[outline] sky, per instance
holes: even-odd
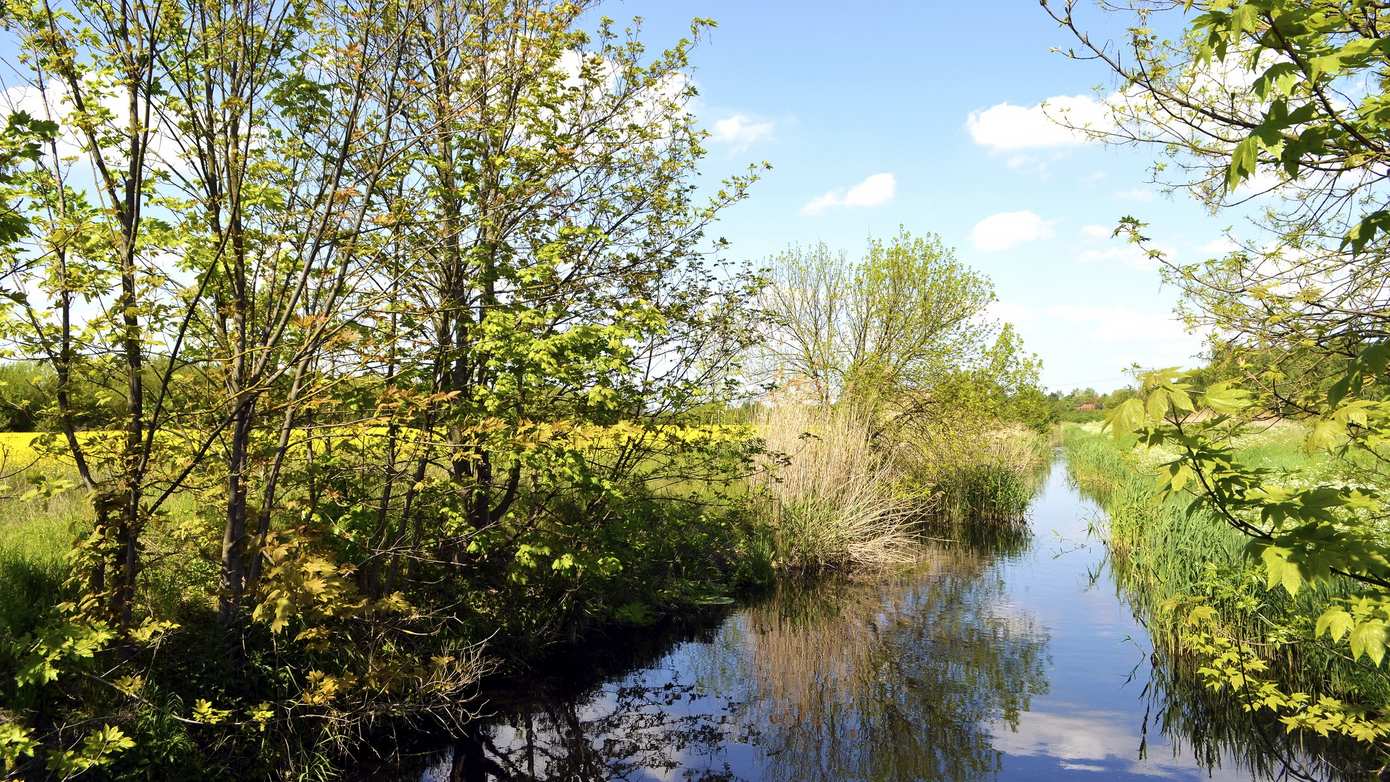
[[[711,135],[705,177],[738,173],[746,163],[768,161],[774,168],[754,187],[751,198],[726,212],[716,229],[739,256],[759,261],[791,244],[819,242],[854,253],[872,236],[887,237],[902,226],[914,233],[938,233],[965,263],[993,278],[998,298],[994,313],[1018,327],[1028,349],[1042,357],[1042,383],[1051,390],[1093,387],[1103,391],[1128,384],[1127,367],[1193,366],[1202,344],[1172,316],[1177,291],[1162,285],[1158,270],[1134,246],[1109,236],[1121,216],[1132,215],[1149,224],[1146,234],[1180,263],[1211,256],[1234,216],[1212,215],[1185,195],[1168,196],[1149,183],[1154,148],[1117,148],[1084,141],[1047,121],[1038,104],[1068,97],[1080,112],[1093,105],[1094,88],[1112,86],[1104,69],[1050,52],[1071,42],[1034,0],[994,0],[978,3],[878,0],[857,4],[801,0],[612,0],[600,10],[618,21],[643,16],[642,37],[650,47],[664,46],[687,34],[692,17],[711,17],[719,24],[693,53],[694,78],[700,93],[695,111]]]
[[[1091,386],[1103,392],[1132,382],[1125,370],[1135,363],[1148,368],[1198,364],[1201,343],[1172,316],[1178,293],[1162,285],[1158,269],[1136,247],[1109,236],[1122,216],[1131,215],[1149,224],[1146,233],[1177,262],[1195,262],[1212,255],[1235,215],[1213,215],[1185,196],[1167,196],[1148,181],[1156,149],[1106,147],[1050,123],[1039,104],[1071,106],[1079,117],[1098,108],[1094,90],[1113,87],[1103,67],[1069,60],[1050,49],[1074,43],[1033,0],[867,0],[857,5],[825,0],[606,0],[597,10],[623,23],[642,16],[642,39],[654,52],[689,34],[692,17],[714,18],[718,27],[701,38],[692,56],[697,118],[711,134],[701,172],[711,185],[764,160],[773,166],[754,187],[750,198],[726,211],[713,232],[730,240],[734,257],[760,262],[790,245],[821,242],[854,255],[873,237],[888,238],[899,229],[940,235],[962,261],[993,279],[998,299],[992,314],[1017,326],[1027,349],[1042,358],[1042,385],[1057,391]],[[1099,13],[1078,15],[1094,23],[1099,38],[1112,37]]]

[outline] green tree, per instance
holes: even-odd
[[[763,358],[769,378],[787,387],[807,387],[813,400],[824,406],[842,403],[859,406],[882,425],[891,420],[902,426],[965,406],[961,381],[968,377],[991,398],[1003,396],[1036,383],[1036,362],[1022,351],[1021,341],[1011,327],[994,322],[987,311],[995,299],[991,281],[962,264],[936,236],[917,237],[903,231],[889,240],[871,240],[863,258],[855,262],[821,244],[810,248],[792,248],[773,258],[763,305],[771,321]]]
[[[506,525],[510,540],[553,513],[552,502],[568,489],[587,499],[584,514],[601,527],[615,486],[672,479],[671,442],[660,433],[706,404],[726,398],[737,355],[750,339],[743,305],[756,280],[719,259],[705,231],[722,208],[744,197],[753,176],[734,177],[707,200],[697,198],[690,183],[705,149],[688,102],[696,95],[686,71],[692,39],[649,57],[633,29],[623,36],[604,18],[592,34],[579,31],[577,20],[593,3],[562,3],[541,9],[524,2],[471,3],[440,0],[429,4],[411,39],[414,80],[429,87],[407,114],[406,128],[421,141],[403,160],[392,220],[395,306],[378,320],[392,385],[424,439],[409,465],[389,465],[384,508],[398,478],[404,485],[403,512],[375,535],[399,550],[432,546],[458,564],[483,530]],[[432,490],[458,511],[464,525],[439,524],[437,503],[421,505],[420,491]],[[592,436],[615,426],[631,433],[595,445]],[[709,25],[697,20],[692,37]]]
[[[65,771],[121,751],[149,713],[230,741],[267,765],[342,747],[336,732],[381,719],[460,713],[481,667],[474,642],[504,626],[546,642],[603,612],[601,585],[727,576],[740,530],[714,506],[750,447],[746,431],[706,420],[735,394],[738,359],[752,338],[747,305],[759,283],[707,231],[722,209],[744,197],[756,170],[731,178],[706,198],[695,193],[703,136],[690,109],[689,53],[705,20],[668,50],[647,51],[638,33],[585,15],[595,3],[428,0],[341,2],[179,0],[154,6],[69,0],[8,5],[2,21],[26,84],[0,138],[1,337],[8,357],[41,361],[58,431],[47,449],[72,463],[95,507],[96,526],[76,550],[66,601],[31,638],[13,639],[21,675],[0,677],[0,692],[21,718],[0,737],[0,761]],[[182,677],[153,648],[168,635],[217,651],[186,656],[202,675]],[[94,729],[108,712],[121,725],[86,756],[83,734],[60,728],[69,707]],[[683,505],[670,484],[693,478],[715,488]],[[118,389],[120,400],[91,415],[90,390]]]
[[[1390,62],[1385,7],[1361,0],[1302,2],[1286,0],[1190,2],[1181,37],[1170,42],[1154,31],[1168,22],[1157,4],[1133,3],[1126,54],[1093,42],[1076,23],[1073,2],[1047,9],[1081,44],[1072,57],[1102,60],[1122,79],[1111,99],[1113,123],[1091,131],[1114,140],[1159,143],[1167,159],[1156,171],[1175,187],[1190,189],[1215,209],[1242,202],[1253,193],[1266,192],[1258,239],[1202,264],[1179,265],[1163,258],[1169,278],[1184,289],[1187,317],[1212,334],[1218,376],[1166,371],[1147,375],[1140,397],[1123,402],[1109,416],[1116,431],[1177,452],[1166,471],[1167,491],[1194,493],[1195,502],[1250,538],[1249,552],[1266,574],[1268,586],[1294,592],[1340,580],[1346,596],[1326,607],[1313,629],[1378,667],[1384,655],[1390,608],[1390,550],[1385,539],[1389,406],[1383,401],[1390,358],[1390,303],[1385,286],[1390,208],[1381,180],[1390,161],[1390,121],[1383,75]],[[1289,727],[1341,733],[1385,747],[1384,703],[1348,704],[1280,691],[1260,659],[1213,628],[1210,607],[1197,606],[1187,617],[1214,687],[1235,689],[1257,709],[1274,710]],[[1309,448],[1331,452],[1338,470],[1310,483],[1240,462],[1232,442],[1246,421],[1273,411],[1310,421]],[[1142,222],[1126,217],[1120,226],[1135,242],[1146,243]]]

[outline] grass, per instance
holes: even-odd
[[[69,468],[40,454],[33,446],[34,435],[26,433],[0,433],[0,640],[20,637],[32,630],[56,600],[64,575],[64,560],[78,528],[89,516],[85,497],[75,486],[46,497],[40,494],[27,497],[33,478],[66,479]]]
[[[92,523],[92,509],[87,491],[82,488],[74,467],[61,456],[53,456],[35,440],[43,436],[35,433],[0,433],[0,649],[6,640],[25,636],[61,598],[61,589],[67,570],[65,560],[77,537]],[[165,506],[165,512],[154,518],[142,557],[144,561],[142,599],[160,607],[155,613],[162,616],[175,615],[178,605],[211,603],[216,574],[213,564],[187,551],[187,535],[180,525],[197,524],[196,499],[190,494],[175,494]],[[89,441],[101,433],[81,433]]]
[[[1048,439],[1023,427],[977,430],[936,440],[932,448],[919,442],[897,443],[887,448],[871,439],[872,426],[845,408],[825,410],[806,405],[785,405],[761,410],[754,424],[774,458],[765,460],[764,469],[753,479],[757,520],[772,530],[778,564],[797,568],[878,567],[904,564],[916,558],[921,527],[930,519],[975,527],[1021,526],[1052,449]]]
[[[868,423],[849,412],[798,405],[784,405],[763,410],[757,421],[758,431],[773,456],[752,479],[758,494],[753,506],[760,521],[772,530],[776,560],[780,566],[802,568],[891,566],[911,561],[915,555],[915,522],[920,505],[902,491],[900,473],[890,456],[877,452],[870,442]]]
[[[967,449],[960,450],[957,457],[933,464],[937,516],[953,523],[1022,524],[1049,459],[1051,447],[1046,438],[1024,427],[1012,427],[985,433]]]
[[[1265,588],[1262,568],[1244,554],[1247,537],[1203,510],[1188,511],[1188,502],[1180,498],[1158,499],[1157,466],[1172,456],[1155,450],[1125,449],[1095,424],[1065,426],[1063,437],[1069,474],[1080,490],[1097,501],[1105,512],[1102,527],[1116,580],[1148,624],[1155,641],[1181,654],[1179,617],[1160,608],[1171,600],[1201,595],[1216,610],[1225,633],[1264,648],[1272,628],[1287,628],[1311,636],[1312,623],[1330,599],[1357,591],[1350,582],[1336,580],[1300,590],[1297,596]],[[1311,640],[1299,644],[1272,643],[1268,659],[1286,685],[1309,692],[1367,696],[1380,704],[1390,695],[1390,680],[1364,663],[1353,663],[1340,651]],[[1259,430],[1236,441],[1238,458],[1247,463],[1308,474],[1322,470],[1326,461],[1303,450],[1304,429],[1288,421]]]

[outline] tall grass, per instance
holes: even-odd
[[[1171,654],[1182,656],[1180,616],[1159,610],[1165,602],[1197,595],[1216,610],[1225,632],[1267,650],[1273,668],[1285,682],[1305,691],[1338,694],[1379,692],[1390,697],[1390,680],[1364,663],[1352,663],[1334,649],[1312,641],[1296,644],[1270,643],[1269,629],[1283,627],[1308,628],[1330,599],[1356,593],[1355,584],[1345,581],[1324,582],[1290,597],[1284,590],[1266,590],[1261,567],[1245,555],[1246,537],[1201,508],[1189,510],[1187,501],[1177,497],[1164,501],[1158,497],[1157,464],[1171,456],[1126,449],[1094,425],[1065,427],[1063,441],[1070,479],[1106,511],[1101,523],[1117,583],[1146,621],[1156,643],[1168,646]],[[1302,452],[1301,437],[1285,426],[1237,442],[1239,457],[1282,468],[1318,469],[1314,460]]]
[[[902,489],[900,473],[889,455],[878,452],[870,442],[868,422],[847,410],[823,410],[809,406],[790,404],[769,408],[758,413],[756,424],[770,454],[752,480],[759,493],[754,502],[758,519],[771,529],[778,565],[797,568],[856,567],[882,567],[910,562],[915,555],[914,529],[921,505]]]
[[[79,524],[88,517],[88,507],[82,492],[74,488],[47,497],[28,494],[34,478],[61,479],[67,476],[64,466],[39,457],[30,444],[33,434],[0,434],[0,648],[4,641],[21,637],[34,629],[49,609],[59,601],[59,591],[65,572],[64,561]]]
[[[33,630],[61,599],[60,591],[67,572],[66,558],[76,539],[90,529],[93,518],[91,499],[70,462],[33,446],[37,433],[0,433],[0,646]],[[165,507],[166,513],[152,519],[143,558],[141,599],[164,606],[161,615],[172,615],[172,606],[198,601],[209,602],[216,575],[214,566],[187,550],[177,533],[166,529],[169,518],[182,525],[196,515],[197,501],[190,493],[176,495]],[[48,491],[33,491],[44,485]]]
[[[937,516],[949,522],[1002,525],[1018,525],[1026,521],[1026,513],[1049,459],[1051,445],[1044,436],[1022,427],[1014,427],[974,433],[962,437],[959,446],[948,449],[938,448],[924,468],[930,475],[929,481],[935,488]]]

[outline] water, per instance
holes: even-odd
[[[1100,512],[1070,486],[1060,464],[1051,471],[1031,510],[1031,533],[985,543],[931,542],[920,568],[898,578],[825,581],[782,587],[773,598],[733,611],[715,626],[659,649],[634,667],[576,691],[521,693],[496,720],[430,760],[420,780],[835,780],[1268,779],[1282,770],[1277,756],[1230,726],[1152,665],[1148,635],[1110,579],[1103,546],[1087,531]]]

